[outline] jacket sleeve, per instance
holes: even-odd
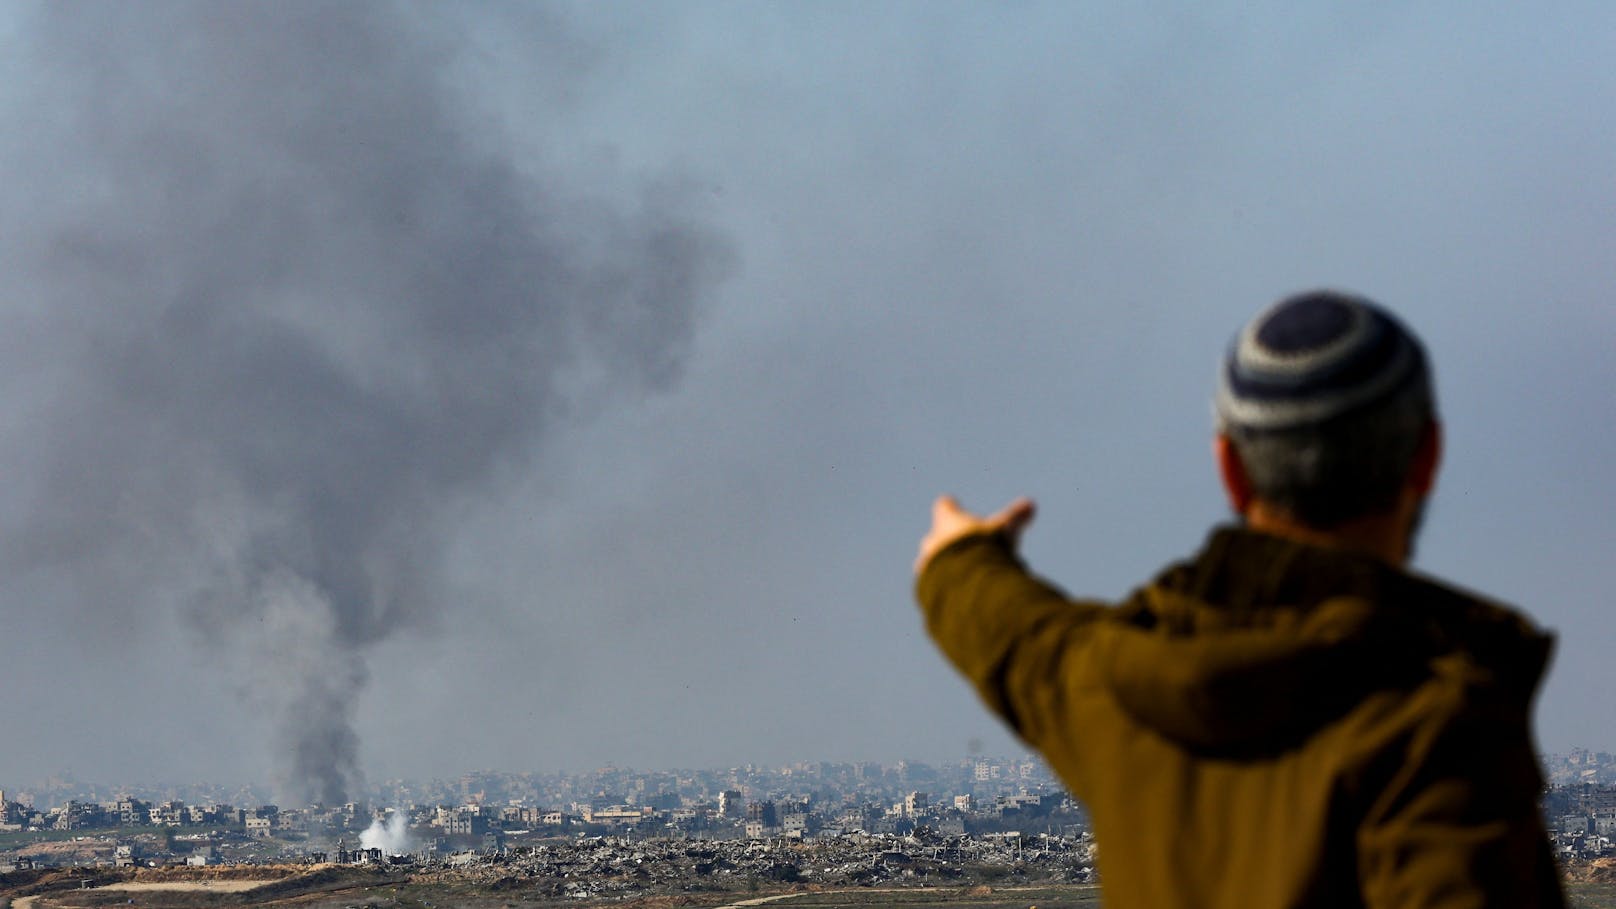
[[[1358,834],[1360,881],[1368,907],[1442,907],[1452,909],[1564,907],[1560,873],[1551,852],[1537,802],[1542,783],[1523,713],[1481,709],[1471,703],[1442,712],[1414,733],[1385,762],[1391,768]]]
[[[916,582],[916,594],[930,634],[943,653],[975,688],[984,702],[1030,745],[1040,746],[1051,729],[1066,726],[1063,702],[1071,679],[1066,677],[1080,661],[1085,631],[1109,606],[1071,601],[1058,589],[1028,573],[1004,536],[983,534],[958,540],[934,556]]]

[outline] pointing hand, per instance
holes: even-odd
[[[1014,545],[1025,527],[1032,522],[1035,512],[1034,503],[1026,497],[1018,498],[996,514],[984,518],[964,510],[952,496],[944,495],[935,500],[932,511],[932,525],[928,533],[922,538],[914,568],[917,575],[923,570],[933,556],[952,542],[970,535],[1005,533]]]

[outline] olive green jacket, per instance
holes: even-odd
[[[1196,559],[1169,569],[1118,606],[1073,599],[1028,573],[1003,537],[974,535],[937,553],[917,581],[917,596],[935,642],[997,714],[1038,751],[1091,813],[1106,907],[1531,907],[1564,905],[1537,803],[1542,783],[1530,732],[1530,704],[1552,642],[1513,611],[1370,559],[1241,530],[1219,529]]]

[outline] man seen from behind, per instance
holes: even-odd
[[[995,713],[1043,756],[1091,814],[1107,907],[1554,907],[1564,902],[1537,804],[1542,784],[1531,735],[1531,703],[1551,650],[1551,639],[1510,608],[1407,571],[1414,536],[1438,468],[1441,438],[1426,355],[1419,341],[1382,307],[1352,295],[1315,291],[1287,299],[1259,315],[1236,337],[1223,363],[1216,394],[1215,462],[1238,522],[1213,530],[1201,551],[1114,604],[1072,598],[1027,571],[1015,549],[1034,507],[1025,499],[988,518],[970,514],[948,496],[938,500],[916,564],[916,593],[932,638]]]

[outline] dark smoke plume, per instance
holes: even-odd
[[[8,573],[73,585],[69,603],[98,616],[179,601],[211,645],[245,649],[250,703],[270,707],[293,794],[339,804],[361,783],[353,712],[369,646],[441,608],[445,517],[522,464],[579,397],[600,401],[605,389],[659,387],[676,378],[701,295],[724,265],[724,247],[692,218],[687,198],[663,183],[573,190],[563,169],[517,156],[463,86],[465,40],[418,17],[441,9],[370,3],[49,4],[33,9],[23,25],[9,100],[0,284],[11,327],[0,384],[34,408],[6,420],[12,484],[33,497],[6,515]],[[567,62],[544,70],[552,79],[584,79],[560,30],[533,51]],[[564,98],[567,85],[532,86],[534,98]]]

